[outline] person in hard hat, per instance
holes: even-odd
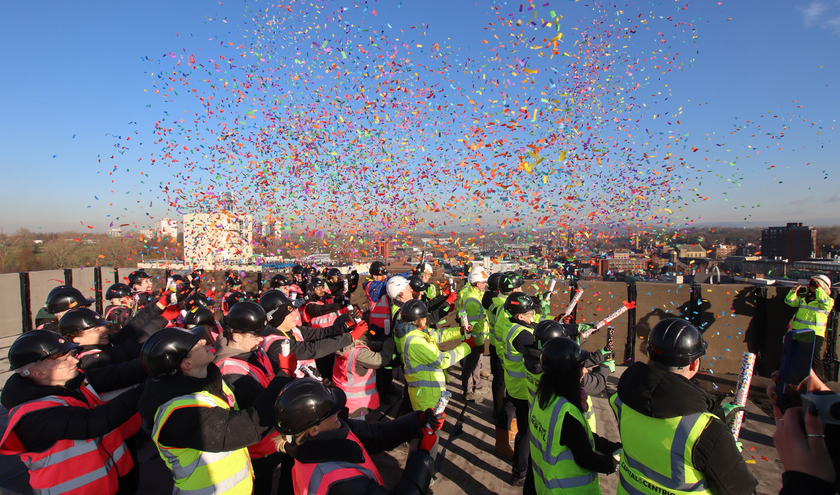
[[[300,325],[299,309],[295,308],[292,300],[280,291],[272,290],[266,292],[260,299],[260,306],[265,310],[268,323],[262,333],[264,338],[262,345],[272,363],[275,373],[281,372],[300,377],[306,376],[299,368],[302,364],[313,370],[316,370],[316,360],[332,354],[348,346],[366,330],[366,326],[357,324],[351,320],[349,315],[340,315],[330,327],[316,328]],[[284,341],[288,341],[289,355],[283,355]],[[331,375],[323,378],[330,379]]]
[[[43,323],[36,328],[58,332],[58,322],[63,315],[71,309],[81,307],[89,307],[94,303],[94,299],[85,298],[79,290],[71,286],[61,285],[52,289],[48,295],[44,307],[46,312],[52,315],[55,319]]]
[[[825,332],[829,314],[834,306],[834,302],[830,295],[831,289],[831,281],[827,276],[819,274],[811,277],[805,292],[801,297],[798,293],[800,288],[798,284],[787,294],[784,300],[788,306],[798,308],[790,326],[791,330],[805,329],[814,330],[816,337],[812,365],[813,369],[821,379],[825,379],[822,355],[822,349],[825,339]]]
[[[8,351],[8,360],[14,373],[8,378],[0,395],[0,403],[9,410],[8,422],[0,444],[0,454],[19,455],[29,472],[29,483],[35,493],[92,493],[110,495],[118,493],[135,493],[139,484],[139,475],[136,464],[129,452],[121,428],[136,412],[142,389],[130,388],[105,403],[99,394],[142,383],[147,378],[139,360],[82,372],[78,368],[78,359],[74,356],[79,345],[50,330],[34,330],[18,336]]]
[[[131,299],[132,291],[130,287],[123,283],[114,283],[106,290],[105,299],[109,304],[105,308],[103,315],[105,319],[113,322],[116,330],[125,325],[131,318],[133,314],[131,306]]]
[[[436,405],[442,391],[446,390],[446,379],[444,370],[461,360],[475,347],[475,336],[470,336],[451,351],[441,351],[429,332],[426,319],[428,312],[425,303],[419,300],[413,299],[404,304],[400,312],[400,320],[395,330],[399,339],[403,344],[402,354],[408,395],[413,411],[421,411]],[[450,332],[451,340],[460,339],[461,336],[457,328]]]
[[[152,280],[150,275],[141,269],[133,271],[126,277],[127,283],[132,288],[132,308],[135,313],[140,310],[155,299]]]
[[[507,394],[514,406],[518,429],[514,442],[514,452],[511,483],[514,486],[523,486],[527,475],[528,457],[528,435],[527,430],[529,401],[530,397],[523,355],[533,346],[534,317],[538,304],[529,296],[521,291],[510,294],[505,302],[504,309],[509,318],[509,324],[502,340],[504,348],[502,358]]]
[[[231,308],[228,318],[228,326],[221,337],[215,342],[215,356],[213,362],[219,369],[225,382],[232,391],[240,408],[251,407],[275,376],[272,365],[260,344],[263,340],[262,333],[267,324],[265,311],[259,304],[252,302],[240,302]],[[271,492],[274,470],[281,464],[282,456],[276,449],[274,439],[277,433],[272,432],[257,443],[248,447],[249,454],[254,473],[254,493],[267,495]],[[281,476],[281,484],[285,483],[286,490],[291,488],[291,478],[287,475],[285,481]],[[285,470],[290,474],[290,467]],[[279,493],[286,491],[281,489]]]
[[[680,318],[667,318],[655,324],[646,340],[649,363],[637,362],[627,368],[620,378],[617,391],[609,400],[618,420],[622,445],[618,494],[650,494],[673,493],[745,495],[753,493],[757,485],[745,462],[725,420],[726,416],[710,395],[691,380],[699,371],[707,346],[699,330],[688,321]]]
[[[196,492],[236,494],[251,494],[253,490],[253,477],[248,447],[257,443],[270,432],[274,425],[273,404],[282,387],[292,380],[286,375],[275,376],[255,399],[251,407],[240,408],[232,391],[223,378],[219,369],[213,362],[215,356],[212,348],[205,345],[203,328],[198,327],[188,330],[175,327],[167,327],[152,336],[142,345],[140,361],[152,380],[147,382],[139,407],[142,417],[153,425],[152,438],[174,479],[175,493]]]
[[[620,443],[611,442],[600,437],[591,430],[584,413],[591,410],[591,402],[582,400],[581,381],[586,372],[585,363],[590,354],[570,339],[562,337],[547,340],[539,353],[542,372],[531,408],[529,424],[532,441],[530,445],[531,469],[528,474],[537,494],[569,493],[601,495],[598,473],[610,474],[615,472],[616,462],[611,454],[621,447]]]
[[[433,265],[427,262],[420,262],[413,272],[413,275],[418,276],[420,279],[426,286],[425,290],[423,291],[428,301],[435,299],[437,296],[437,289],[435,285],[429,282],[433,274]]]
[[[482,387],[480,360],[484,352],[485,342],[488,332],[488,324],[485,310],[482,304],[482,298],[484,294],[489,276],[483,267],[476,267],[469,273],[467,283],[459,292],[456,309],[460,315],[462,311],[466,314],[471,333],[475,339],[476,346],[464,360],[462,372],[462,389],[466,400],[472,402],[481,402],[483,394],[488,391],[488,387]]]
[[[508,316],[504,310],[504,305],[509,295],[515,292],[522,292],[521,286],[524,282],[512,272],[499,273],[495,283],[497,292],[492,298],[487,311],[488,328],[491,339],[490,353],[491,371],[493,375],[493,417],[496,433],[495,450],[498,454],[512,461],[514,453],[510,445],[511,432],[515,418],[515,407],[506,393],[502,358],[504,354],[504,331],[509,322]]]
[[[397,419],[380,423],[369,423],[359,420],[345,420],[339,417],[346,401],[343,392],[335,387],[327,388],[323,383],[311,378],[297,379],[282,389],[275,403],[276,427],[283,436],[277,445],[296,460],[292,471],[295,494],[354,495],[427,495],[433,472],[433,458],[430,453],[437,441],[437,432],[444,423],[445,414],[437,415],[430,409],[405,415]],[[419,440],[419,448],[408,455],[403,473],[393,490],[386,489],[371,455],[394,449],[404,443]]]

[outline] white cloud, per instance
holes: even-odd
[[[818,28],[831,30],[840,36],[840,1],[834,1],[830,2],[822,1],[813,1],[801,9],[804,25],[809,28],[817,27]]]

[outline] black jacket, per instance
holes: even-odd
[[[717,407],[714,398],[693,382],[679,375],[657,369],[644,363],[637,362],[627,369],[620,379],[617,393],[624,405],[641,414],[655,418],[668,418],[704,412],[709,412],[723,418],[723,412]],[[715,495],[744,495],[753,493],[757,484],[735,444],[735,440],[726,424],[718,419],[713,419],[702,433],[695,444],[692,456],[695,468],[704,473],[710,489]]]
[[[19,421],[14,430],[26,450],[30,452],[42,452],[52,447],[56,441],[65,439],[78,440],[90,439],[107,434],[128,420],[136,413],[142,387],[127,390],[106,403],[90,409],[82,407],[53,407],[28,413]],[[137,359],[129,362],[82,372],[63,386],[41,386],[30,379],[13,373],[7,381],[0,397],[0,403],[9,410],[21,404],[50,395],[70,397],[87,402],[80,389],[82,381],[86,378],[97,393],[109,392],[144,382],[148,377]]]
[[[310,298],[310,302],[303,307],[303,310],[308,318],[312,319],[338,311],[344,308],[346,306],[340,302],[326,302],[326,297],[321,301],[317,301],[313,294]],[[319,304],[316,302],[323,302],[323,304]]]
[[[422,432],[419,419],[419,413],[410,413],[397,419],[383,423],[368,423],[362,420],[341,420],[342,428],[310,437],[302,445],[287,445],[286,450],[298,463],[342,462],[359,463],[364,462],[363,452],[356,443],[346,438],[348,431],[352,431],[362,444],[369,455],[376,454],[395,448],[401,444],[418,437]],[[433,468],[432,459],[428,452],[418,450],[409,454],[404,472],[400,480],[392,491],[383,487],[376,480],[360,476],[333,484],[327,495],[425,495],[428,490]]]
[[[80,356],[78,368],[85,370],[117,364],[139,358],[140,350],[143,344],[150,334],[146,331],[154,332],[164,327],[149,326],[149,322],[160,316],[163,310],[154,303],[146,306],[117,332],[109,337],[109,345],[102,346],[94,345],[81,346],[77,349]]]
[[[275,377],[266,389],[256,399],[252,407],[236,410],[217,407],[186,407],[174,411],[161,429],[159,439],[161,444],[169,447],[188,448],[208,452],[226,452],[244,448],[260,441],[271,429],[275,424],[273,405],[279,392],[291,379],[284,375]],[[202,379],[181,375],[172,376],[157,381],[148,380],[140,402],[139,411],[144,420],[152,423],[160,406],[177,397],[202,391],[206,391],[226,401],[222,386],[222,377],[217,366],[210,364],[207,368],[207,377]]]
[[[230,373],[223,375],[223,379],[234,394],[238,405],[240,409],[251,407],[255,402],[261,393],[265,390],[258,380],[246,373],[242,374],[234,374]],[[235,359],[246,362],[251,365],[263,370],[264,373],[273,373],[273,370],[265,370],[255,352],[244,352],[227,346],[225,338],[220,336],[216,341],[215,346],[216,351],[214,361],[217,366],[222,361],[229,358]]]
[[[482,298],[482,305],[485,310],[489,310],[493,303],[493,298],[497,296],[500,292],[494,292],[486,291]]]
[[[299,360],[316,359],[330,355],[352,343],[353,339],[350,333],[347,333],[346,327],[340,317],[333,326],[324,328],[298,327],[304,339],[303,343],[290,338],[290,351]],[[279,369],[279,362],[278,357],[281,351],[281,343],[278,339],[268,348],[267,353],[276,373]],[[283,335],[280,331],[269,324],[260,335],[264,337],[274,334]]]

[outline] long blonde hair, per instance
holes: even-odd
[[[281,433],[274,438],[275,447],[278,452],[286,453],[286,445],[290,444],[295,445],[300,445],[306,441],[309,436],[310,429],[296,435],[285,435]]]

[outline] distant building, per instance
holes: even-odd
[[[158,220],[155,224],[155,229],[158,236],[165,237],[177,238],[179,230],[178,226],[178,222],[172,219],[166,218]]]
[[[804,226],[800,223],[789,223],[784,227],[771,227],[762,231],[762,241],[761,254],[763,258],[773,259],[777,257],[791,261],[800,261],[813,257],[816,251],[816,244],[817,230],[808,226]]]
[[[717,259],[723,259],[729,256],[732,256],[736,254],[738,247],[733,245],[726,245],[720,244],[712,247],[713,257]]]
[[[684,244],[682,245],[678,245],[677,249],[679,253],[679,258],[688,258],[695,259],[706,258],[706,249],[702,245],[698,244]]]
[[[390,243],[386,242],[382,242],[379,246],[379,256],[386,260],[390,258],[391,254],[391,248]]]
[[[108,236],[111,237],[121,237],[123,236],[122,232],[120,228],[110,228],[108,231]]]
[[[618,260],[629,259],[631,254],[629,250],[614,250],[613,253],[613,258],[614,260]]]
[[[249,261],[253,254],[253,218],[249,215],[234,215],[227,213],[200,213],[184,215],[184,258],[186,264],[196,267],[208,268],[237,261]]]

